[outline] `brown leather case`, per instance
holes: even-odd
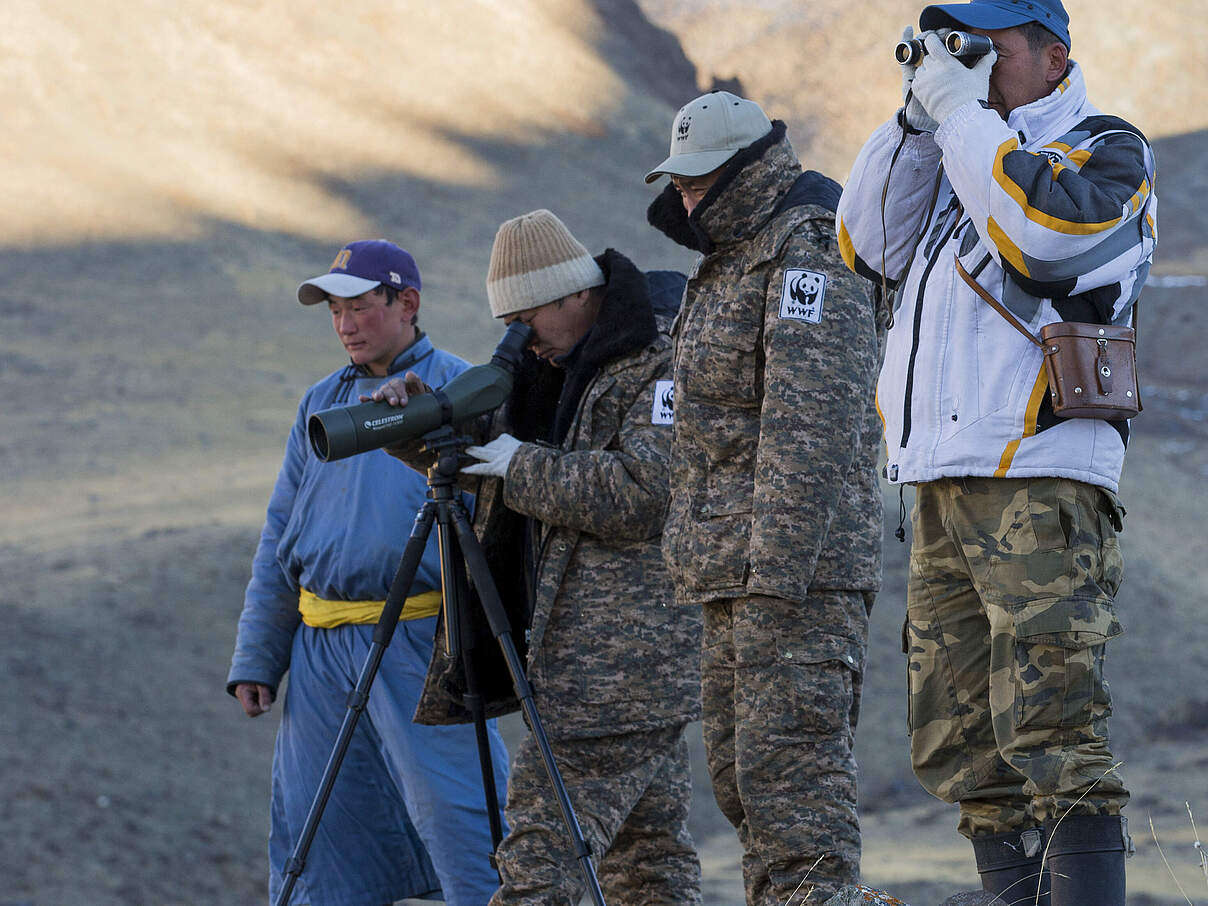
[[[1111,420],[1134,417],[1142,409],[1136,375],[1135,331],[1129,327],[1073,322],[1058,322],[1041,327],[1040,335],[1055,414],[1062,417],[1098,418]]]

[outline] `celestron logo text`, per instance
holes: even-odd
[[[399,414],[386,417],[363,421],[363,428],[371,430],[391,425],[405,418],[405,414]]]

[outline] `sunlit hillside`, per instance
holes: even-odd
[[[900,81],[891,53],[904,25],[918,26],[918,14],[925,4],[916,0],[877,0],[802,2],[790,0],[640,0],[650,17],[676,33],[698,68],[704,87],[715,78],[739,78],[747,91],[789,122],[794,140],[816,165],[831,168],[841,180],[865,136],[891,112],[899,97]],[[1208,18],[1201,0],[1155,0],[1140,4],[1114,0],[1066,0],[1071,20],[1072,55],[1085,69],[1092,99],[1102,108],[1130,120],[1154,139],[1208,128]]]
[[[365,0],[341,5],[304,0],[223,0],[192,5],[154,0],[84,3],[67,0],[15,0],[7,5],[0,36],[0,95],[5,113],[0,194],[7,201],[0,242],[21,243],[97,238],[197,237],[212,220],[330,240],[365,229],[367,219],[332,186],[376,173],[400,173],[441,183],[490,189],[500,181],[497,164],[483,159],[474,146],[487,141],[539,144],[558,134],[602,135],[604,121],[622,110],[631,87],[601,55],[598,37],[606,28],[593,4],[584,0],[444,0],[434,3]]]

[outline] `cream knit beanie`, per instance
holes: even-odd
[[[499,227],[492,250],[486,282],[488,300],[493,317],[499,318],[512,313],[540,306],[586,289],[605,284],[604,274],[584,246],[574,237],[560,219],[548,210],[540,209],[506,221]]]

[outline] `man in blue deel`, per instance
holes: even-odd
[[[274,754],[270,844],[270,898],[276,900],[286,862],[297,842],[372,639],[374,629],[427,486],[422,476],[379,449],[334,462],[320,463],[307,443],[307,418],[313,413],[339,405],[354,405],[389,375],[412,371],[437,388],[470,366],[436,347],[418,327],[421,279],[412,255],[385,239],[351,242],[338,253],[328,273],[300,284],[297,297],[304,306],[325,303],[351,363],[312,385],[302,398],[272,495],[246,593],[227,688],[251,718],[268,711],[284,673],[290,677]],[[366,906],[426,895],[441,896],[452,906],[483,906],[498,885],[473,725],[424,726],[411,722],[431,655],[441,596],[438,546],[433,532],[324,812],[290,903],[330,906]],[[506,788],[507,753],[492,720],[488,732],[498,792]]]

